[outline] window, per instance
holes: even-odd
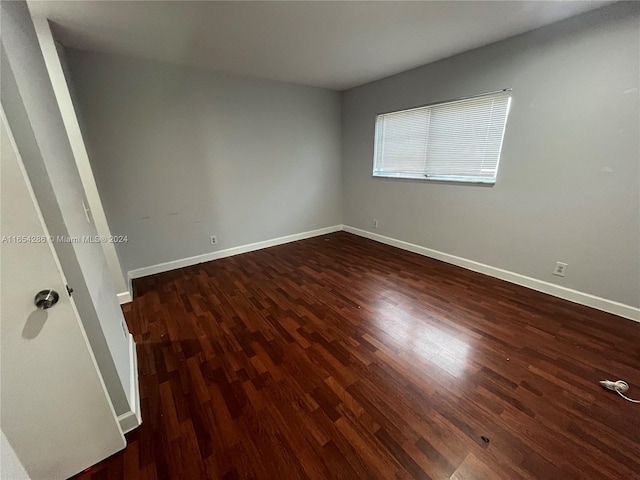
[[[469,98],[378,115],[376,119],[374,165],[373,176],[495,184],[511,95],[510,89]]]

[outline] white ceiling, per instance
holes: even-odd
[[[601,1],[512,1],[334,2],[291,1],[287,2],[206,2],[28,1],[33,15],[44,15],[56,23],[55,34],[65,46],[135,56],[219,71],[342,90],[384,77],[500,40],[610,3]]]

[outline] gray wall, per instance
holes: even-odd
[[[2,39],[1,100],[49,232],[52,236],[96,236],[95,226],[87,222],[82,204],[84,194],[79,175],[26,4],[22,2],[2,2]],[[118,303],[102,248],[98,243],[53,243],[69,285],[74,288],[74,300],[117,414],[121,414],[130,410],[130,361],[128,337],[123,329],[124,319]]]
[[[639,5],[628,3],[606,7],[517,37],[343,92],[343,222],[349,225],[636,307],[640,305],[640,216]],[[499,89],[513,87],[512,104],[496,186],[485,187],[372,178],[375,114]],[[551,273],[556,261],[569,263],[565,279]],[[373,218],[380,220],[378,229],[371,228]]]
[[[112,233],[128,235],[128,243],[118,245],[118,252],[124,271],[329,226],[341,224],[340,101],[339,93],[322,89],[214,73],[124,57],[68,50],[68,62],[85,126],[90,159]],[[212,234],[218,235],[218,246],[209,245]]]

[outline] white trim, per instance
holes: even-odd
[[[134,335],[129,334],[130,369],[130,403],[132,410],[118,416],[118,420],[123,433],[128,433],[142,424],[140,401],[138,378],[136,345],[133,336]]]
[[[640,323],[640,308],[627,305],[578,291],[526,276],[442,252],[356,228],[344,225],[343,230],[347,232],[385,244],[452,264],[493,277],[497,278],[560,298],[620,316]]]
[[[118,300],[121,305],[132,301],[132,297],[130,291],[125,291],[127,292],[122,292],[117,294],[117,296]]]
[[[33,15],[32,18],[39,44],[69,142],[78,171],[88,206],[90,211],[87,220],[93,223],[99,236],[110,239],[111,233],[95,180],[84,141],[63,68],[61,59],[47,18]],[[117,292],[125,288],[125,281],[114,243],[110,242],[101,242],[108,269]]]
[[[282,237],[231,248],[190,257],[132,270],[128,272],[129,279],[133,279],[194,265],[231,256],[279,245],[340,231],[344,228],[341,224]]]
[[[133,300],[134,293],[133,288],[133,281],[132,283],[133,278],[131,275],[131,271],[127,272],[127,283],[128,291],[132,300]]]
[[[132,279],[155,274],[231,256],[249,252],[304,239],[336,232],[341,230],[385,244],[452,264],[493,277],[497,278],[560,298],[620,316],[640,323],[640,308],[627,305],[557,285],[513,272],[494,267],[471,260],[377,234],[346,225],[336,225],[329,227],[236,247],[128,271],[130,289]]]

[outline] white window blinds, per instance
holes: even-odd
[[[374,165],[374,176],[429,179],[489,183],[495,183],[510,101],[510,89],[471,98],[378,115],[376,121]]]

